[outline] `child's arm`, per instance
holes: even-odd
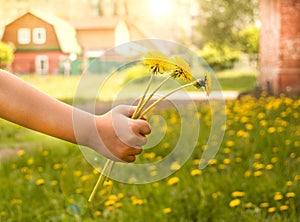
[[[89,146],[108,158],[115,160],[130,162],[135,161],[135,156],[141,152],[141,146],[145,144],[147,140],[145,135],[150,133],[151,129],[149,124],[143,120],[134,120],[130,118],[134,111],[134,107],[124,106],[120,106],[101,116],[97,116],[75,108],[59,101],[45,94],[6,71],[0,70],[0,117],[15,123],[51,136],[82,145]]]

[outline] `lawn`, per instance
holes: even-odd
[[[247,222],[258,221],[284,221],[295,222],[300,220],[300,126],[299,99],[291,99],[283,96],[276,98],[263,96],[258,99],[248,96],[239,100],[227,101],[227,117],[226,132],[219,151],[206,168],[200,170],[198,166],[209,134],[211,123],[211,115],[209,105],[205,103],[197,104],[197,115],[201,119],[199,139],[191,156],[182,166],[175,161],[169,166],[175,173],[166,178],[149,184],[137,185],[108,181],[98,192],[93,203],[86,202],[100,172],[90,166],[76,146],[42,135],[4,121],[0,121],[0,149],[9,148],[16,150],[12,157],[1,161],[0,170],[0,221],[146,221],[172,221],[176,222],[209,221],[243,221]],[[171,152],[180,132],[181,125],[175,109],[169,108],[162,110],[154,110],[156,114],[160,114],[166,120],[169,127],[163,140],[152,150],[145,150],[139,157],[138,162],[154,162],[163,158]],[[145,173],[151,177],[157,174],[155,167],[150,167]],[[152,127],[158,130],[162,123],[154,121]],[[187,106],[186,115],[194,115]],[[192,144],[185,144],[182,149],[186,149]],[[193,121],[189,129],[193,131]]]
[[[90,95],[95,96],[95,90],[101,89],[99,93],[100,93],[101,100],[108,100],[113,99],[113,95],[121,89],[127,90],[124,86],[124,81],[126,81],[126,76],[120,75],[113,75],[113,77],[107,79],[107,75],[92,75],[82,80],[80,75],[66,77],[58,75],[45,76],[25,75],[26,76],[21,76],[21,78],[48,94],[68,103],[72,103],[74,96],[81,97],[87,99]],[[255,89],[256,83],[257,71],[231,70],[227,70],[218,72],[215,74],[221,86],[223,91],[236,91],[241,92]],[[129,86],[136,91],[143,91],[147,81],[134,83]],[[107,83],[102,88],[101,82]],[[78,86],[79,82],[83,85]]]

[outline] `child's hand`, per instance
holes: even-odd
[[[130,118],[133,114],[136,108],[137,107],[132,106],[128,106],[122,105],[114,108],[107,113],[103,115],[95,117],[97,130],[100,138],[97,139],[97,143],[92,146],[94,149],[103,155],[113,160],[118,161],[133,162],[135,159],[135,155],[141,154],[142,150],[141,147],[146,144],[147,140],[146,135],[150,133],[151,129],[150,125],[144,120],[140,119],[136,120]]]

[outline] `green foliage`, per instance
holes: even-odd
[[[209,42],[204,45],[204,46],[198,53],[213,69],[218,70],[232,68],[234,63],[235,62],[239,60],[240,53],[241,52],[224,44],[220,44],[213,42]]]
[[[1,192],[0,211],[0,221],[113,221],[183,221],[187,222],[200,221],[231,221],[235,222],[244,221],[249,222],[256,221],[295,222],[300,216],[300,173],[299,169],[300,155],[299,149],[300,123],[299,109],[300,99],[291,99],[283,96],[279,98],[263,97],[257,99],[250,97],[244,97],[240,100],[228,101],[226,110],[227,118],[226,132],[220,149],[216,156],[205,169],[199,170],[198,166],[211,126],[211,115],[209,105],[198,104],[198,113],[201,123],[201,130],[196,148],[190,159],[179,170],[169,177],[151,184],[139,185],[123,184],[115,181],[103,187],[97,195],[93,204],[87,204],[87,199],[99,175],[84,158],[82,154],[75,146],[49,138],[46,140],[36,136],[36,141],[13,158],[1,162],[0,169],[0,188]],[[181,124],[175,109],[163,109],[154,113],[164,117],[166,122],[172,126],[166,128],[158,122],[153,121],[153,127],[166,133],[166,140],[156,146],[154,150],[145,150],[139,157],[139,161],[156,162],[171,152],[180,132]],[[1,133],[11,126],[4,122],[0,121]],[[155,174],[155,168],[151,168],[144,173]],[[172,185],[168,185],[169,178],[178,181]],[[186,111],[188,115],[195,115],[189,111],[188,105]],[[193,130],[193,121],[189,130]],[[32,138],[37,135],[32,132]],[[10,137],[12,143],[15,138]],[[237,203],[234,207],[230,203]]]
[[[14,51],[14,47],[10,44],[7,44],[3,42],[0,42],[0,68],[2,69],[6,69],[10,65],[13,60]]]
[[[259,46],[259,29],[255,26],[253,25],[251,25],[247,27],[239,32],[239,37],[240,49],[244,52],[248,54],[258,54]]]
[[[200,16],[201,20],[199,20],[198,29],[200,31],[201,35],[200,43],[206,43],[211,41],[216,42],[220,44],[235,45],[239,41],[238,32],[243,29],[247,24],[253,24],[258,8],[258,0],[221,0],[217,1],[205,0],[199,0],[200,8],[201,11]]]

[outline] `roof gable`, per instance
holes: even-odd
[[[81,53],[81,48],[77,40],[76,31],[73,26],[69,23],[53,15],[47,13],[36,11],[32,11],[26,13],[7,25],[8,26],[22,19],[26,16],[30,15],[42,20],[47,23],[53,26],[54,30],[55,30],[56,34],[61,50],[66,53]]]

